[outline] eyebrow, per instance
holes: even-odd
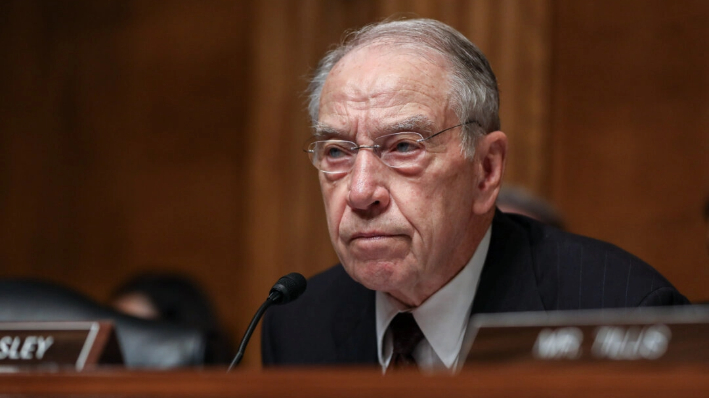
[[[406,131],[415,132],[426,134],[430,134],[433,130],[434,124],[432,120],[425,116],[421,115],[415,115],[375,130],[374,135],[383,135]],[[319,139],[333,138],[344,139],[348,138],[348,133],[323,123],[318,122],[314,127],[313,136]]]
[[[342,140],[348,134],[342,131],[323,123],[318,122],[314,127],[313,136],[318,139],[322,139],[336,137]]]
[[[387,134],[405,131],[424,133],[431,133],[435,124],[428,117],[421,115],[415,115],[403,120],[388,126],[383,129],[384,134]]]

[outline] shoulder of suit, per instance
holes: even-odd
[[[530,218],[525,216],[514,214],[503,214],[513,225],[524,230],[529,239],[529,242],[533,249],[548,245],[576,245],[599,251],[604,251],[617,256],[628,256],[635,260],[642,262],[642,260],[614,244],[597,239],[565,231]]]
[[[337,297],[349,297],[366,294],[369,290],[351,278],[340,263],[330,268],[309,278],[307,282],[307,287],[305,292],[301,298],[297,301],[302,301],[303,303],[314,300],[319,301],[329,301],[336,300]]]

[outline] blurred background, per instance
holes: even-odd
[[[142,271],[174,271],[190,276],[208,292],[236,342],[277,277],[296,270],[309,277],[337,262],[328,237],[316,173],[300,149],[309,132],[304,93],[309,73],[326,50],[348,30],[399,13],[439,19],[461,31],[486,53],[497,75],[501,92],[501,119],[512,145],[505,180],[548,200],[561,210],[568,230],[615,243],[652,264],[692,300],[709,300],[709,260],[702,209],[709,185],[709,1],[689,0],[436,0],[131,1],[79,0],[74,1],[0,0],[0,277],[38,277],[65,284],[105,303],[119,283]],[[254,337],[244,361],[249,367],[259,367],[258,336]]]

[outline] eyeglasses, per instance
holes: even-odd
[[[361,149],[371,149],[381,160],[386,165],[393,168],[399,168],[418,165],[424,158],[426,151],[426,146],[425,142],[447,131],[472,123],[480,125],[477,121],[472,120],[443,130],[424,138],[420,133],[408,132],[403,132],[385,135],[375,138],[372,145],[358,145],[354,142],[342,140],[323,140],[311,142],[304,150],[308,155],[312,163],[317,169],[326,173],[348,173],[354,165],[357,153]]]

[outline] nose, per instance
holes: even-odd
[[[390,201],[390,194],[386,182],[388,167],[369,149],[360,149],[357,155],[352,169],[350,173],[348,200],[348,205],[353,209],[368,212],[375,212],[369,216],[375,215],[384,210],[388,205]]]

